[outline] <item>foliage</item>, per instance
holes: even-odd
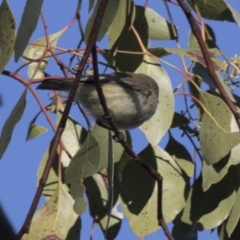
[[[237,55],[228,60],[217,46],[214,29],[205,23],[206,19],[240,24],[240,14],[228,3],[223,0],[211,0],[187,1],[190,6],[196,22],[201,29],[201,38],[206,42],[210,65],[203,56],[204,50],[192,31],[188,34],[188,48],[182,49],[178,42],[179,38],[176,25],[147,6],[140,6],[129,0],[108,1],[97,37],[98,54],[103,60],[98,63],[100,70],[108,72],[112,69],[146,74],[155,79],[160,89],[159,104],[154,116],[139,128],[145,135],[148,142],[147,146],[139,151],[139,156],[163,177],[162,191],[154,173],[150,175],[146,168],[133,159],[134,153],[130,156],[118,142],[112,142],[107,130],[95,125],[88,131],[71,116],[67,116],[67,122],[56,152],[52,151],[56,138],[51,141],[39,165],[38,174],[39,186],[41,186],[44,176],[49,175],[42,193],[46,199],[46,204],[34,214],[29,234],[23,235],[22,239],[46,239],[53,236],[59,239],[79,239],[79,232],[81,227],[79,215],[83,214],[89,205],[90,214],[95,223],[99,224],[106,239],[115,239],[119,233],[124,216],[128,218],[131,230],[141,239],[159,230],[161,207],[165,223],[173,222],[172,236],[176,239],[195,239],[193,232],[217,228],[220,240],[238,239],[240,211],[239,205],[240,193],[240,130],[238,107],[240,106],[238,86],[239,66],[240,61]],[[23,12],[21,22],[16,24],[7,0],[3,0],[0,9],[0,34],[1,60],[0,67],[2,74],[8,76],[24,85],[25,89],[6,120],[1,132],[0,145],[0,155],[2,159],[11,141],[15,128],[24,115],[24,111],[28,104],[25,97],[31,92],[42,110],[30,122],[26,140],[34,139],[45,133],[47,129],[36,124],[38,117],[43,113],[54,131],[60,131],[58,125],[64,117],[65,100],[55,92],[50,96],[51,103],[46,108],[35,89],[36,84],[49,78],[51,70],[48,66],[51,59],[62,69],[62,76],[50,76],[55,79],[74,79],[79,69],[74,68],[78,63],[93,34],[92,29],[96,22],[96,18],[101,1],[89,1],[89,18],[83,32],[78,14],[60,31],[50,34],[44,15],[40,11],[44,1],[28,1]],[[70,27],[78,22],[80,35],[78,47],[63,48],[58,43],[63,34],[67,34]],[[45,28],[45,35],[28,44],[35,27],[40,28],[39,17]],[[168,75],[165,66],[169,66],[182,75],[183,80],[177,79],[177,87],[173,89],[175,82]],[[21,56],[25,63],[10,71],[5,68],[13,54],[17,62]],[[184,70],[162,59],[171,55],[179,57],[183,64]],[[178,12],[182,11],[178,1],[166,1],[166,13],[172,2],[178,6]],[[138,140],[125,131],[128,145]],[[48,174],[45,167],[49,158],[55,158]],[[190,141],[195,153],[193,155],[182,141]],[[165,148],[161,146],[160,142],[166,134],[169,138]],[[29,79],[22,77],[19,72],[22,68],[26,71]],[[178,98],[182,98],[181,107],[174,107]],[[223,90],[219,89],[211,70],[217,75],[217,81]],[[56,115],[57,121],[54,125],[50,112]],[[61,56],[71,56],[70,61],[62,60]],[[91,69],[86,64],[84,74],[89,73]],[[76,13],[82,14],[79,1]],[[183,135],[181,140],[174,136],[175,133]],[[15,37],[15,24],[19,29]],[[195,162],[201,162],[198,170]],[[163,41],[167,42],[168,46],[164,48]],[[92,59],[88,57],[88,62],[92,64]],[[103,48],[106,41],[109,47]],[[118,209],[121,205],[123,213]],[[172,47],[175,41],[177,47]],[[172,235],[166,235],[170,240]]]

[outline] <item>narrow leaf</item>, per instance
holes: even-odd
[[[32,34],[36,27],[43,2],[43,0],[27,0],[25,8],[22,17],[20,25],[18,31],[16,41],[14,48],[15,54],[15,61],[17,62],[24,51]]]
[[[20,120],[24,112],[26,105],[26,101],[27,87],[23,92],[21,96],[13,109],[10,114],[3,126],[0,139],[0,157],[1,159],[4,153],[7,148],[8,144],[10,143],[13,131],[16,125]]]
[[[6,0],[3,0],[3,1],[0,7],[0,50],[1,48],[0,55],[0,60],[1,58],[0,65],[0,72],[1,74],[5,66],[8,62],[13,52],[15,40],[15,31],[16,25],[15,20],[8,3]]]

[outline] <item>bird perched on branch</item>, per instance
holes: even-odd
[[[145,74],[122,72],[117,72],[109,74],[100,74],[99,77],[108,108],[114,112],[114,122],[118,128],[123,130],[136,128],[153,116],[156,110],[158,103],[159,88],[155,80]],[[99,100],[94,81],[94,76],[89,76],[85,77],[82,77],[75,95],[75,101],[79,102],[96,121],[100,125],[110,128],[107,120],[103,118],[104,112]],[[56,90],[69,92],[73,83],[73,80],[54,80],[49,79],[42,82],[40,84],[37,88],[39,89]]]

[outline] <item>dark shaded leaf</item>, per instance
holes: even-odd
[[[186,125],[188,125],[190,122],[188,118],[187,118],[183,115],[176,112],[174,112],[174,113],[171,126],[170,128],[174,128],[179,127]]]

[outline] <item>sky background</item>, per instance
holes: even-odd
[[[30,122],[38,112],[40,108],[31,94],[27,94],[27,106],[25,110],[24,115],[16,127],[12,136],[12,140],[0,162],[0,203],[10,220],[16,232],[21,228],[36,190],[36,184],[37,180],[36,173],[40,161],[49,143],[53,136],[53,132],[42,114],[36,123],[49,129],[49,131],[36,139],[30,141],[26,141],[26,135],[28,128]],[[71,20],[74,15],[76,6],[76,1],[62,0],[50,0],[43,3],[43,12],[46,19],[50,34],[54,33],[60,30]],[[236,24],[224,22],[205,21],[214,29],[218,45],[228,58],[232,57],[235,53],[239,55],[240,29]],[[2,99],[2,105],[0,108],[0,130],[24,90],[24,86],[15,80],[5,76],[1,75],[0,79],[1,85],[0,92]],[[178,27],[181,45],[182,49],[187,47],[187,39],[189,31],[189,26],[183,13],[175,6],[169,4],[172,14],[174,22]],[[75,48],[79,40],[79,33],[76,23],[65,33],[61,37],[57,45],[66,48]],[[146,146],[147,142],[144,134],[137,129],[131,131],[134,149],[137,153]],[[20,21],[22,12],[24,8],[25,0],[8,0],[18,25]],[[87,210],[82,217],[82,226],[81,239],[88,239],[90,233],[92,221]],[[120,232],[117,239],[139,239],[130,231],[128,220],[124,218]],[[161,15],[167,18],[164,6],[162,1],[149,0],[149,7],[153,9]],[[182,76],[178,73],[167,66],[163,65],[172,80],[173,89],[181,82]],[[50,61],[46,70],[49,74],[56,75],[62,75],[60,69],[55,65],[54,61]],[[182,142],[188,149],[193,157],[193,149],[188,140],[184,138],[180,139],[181,131],[174,131],[174,136]],[[41,20],[39,21],[38,26],[31,39],[33,41],[45,35]],[[88,18],[88,1],[83,0],[81,15],[83,26]],[[198,239],[217,239],[216,233],[212,233],[209,231],[199,232]],[[16,64],[12,58],[5,68],[7,70],[13,71],[23,63],[22,59]],[[165,239],[161,229],[155,233],[146,237],[145,240],[161,239]],[[176,47],[175,42],[161,42],[153,41],[150,46],[161,46]],[[164,59],[181,68],[180,58],[171,56]],[[175,110],[179,112],[183,109],[182,104],[181,97],[175,97]],[[71,115],[81,122],[84,122],[77,109],[73,106]],[[93,239],[103,239],[100,228],[96,225]],[[49,103],[47,92],[39,91],[39,95],[45,104]],[[240,12],[240,5],[238,1],[227,1]],[[159,144],[163,147],[166,145],[168,138],[166,135]],[[102,42],[97,45],[100,47],[107,47],[107,37]],[[23,77],[27,78],[26,71],[24,68],[20,73]],[[41,207],[45,201],[42,197],[38,207]],[[139,0],[135,4],[143,5],[145,1]],[[69,56],[64,59],[67,64],[69,60]]]

